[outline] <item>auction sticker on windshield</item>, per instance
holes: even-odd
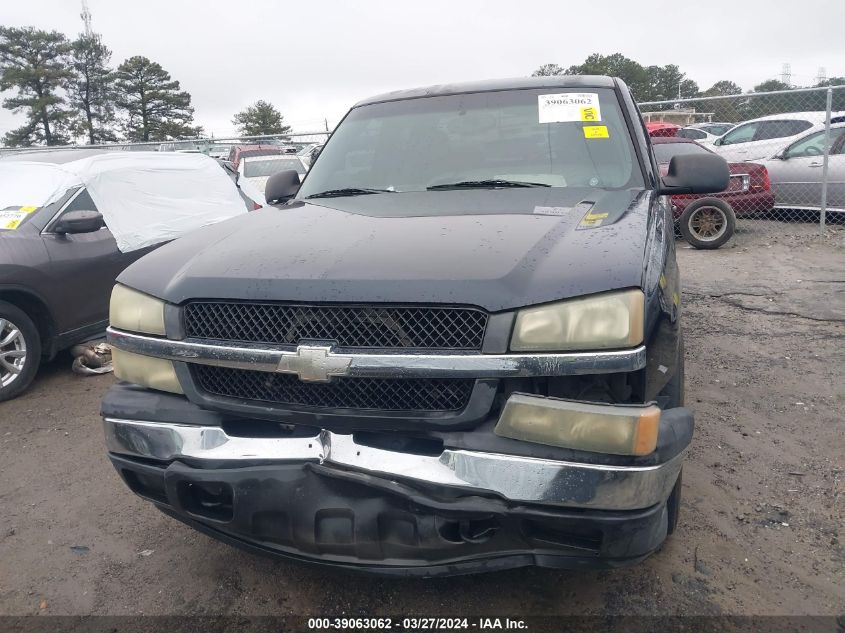
[[[570,122],[582,122],[601,121],[601,114],[598,93],[561,93],[559,94],[548,94],[538,95],[539,123]]]
[[[22,207],[13,207],[2,210],[0,210],[0,230],[15,230],[28,216],[31,213],[38,208],[34,206],[26,206]]]
[[[609,134],[607,126],[601,125],[596,126],[584,126],[583,130],[585,138],[589,139],[602,138],[609,138]]]

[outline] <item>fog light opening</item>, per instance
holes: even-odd
[[[221,482],[193,482],[183,481],[178,484],[179,500],[185,510],[194,515],[222,522],[227,522],[233,520],[233,490],[229,484]]]

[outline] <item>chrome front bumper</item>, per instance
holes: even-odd
[[[120,419],[104,417],[104,425],[108,449],[112,454],[168,462],[185,459],[193,464],[214,463],[215,468],[260,463],[316,463],[341,470],[357,471],[390,480],[450,487],[457,493],[495,495],[513,502],[546,504],[564,507],[603,510],[630,510],[643,509],[664,502],[669,495],[680,471],[686,449],[664,463],[653,466],[616,466],[558,461],[475,451],[446,449],[438,456],[417,455],[376,448],[356,443],[352,435],[321,431],[312,437],[298,438],[252,438],[231,436],[218,426],[199,426]]]

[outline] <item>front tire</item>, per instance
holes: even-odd
[[[714,198],[703,198],[693,202],[686,207],[679,221],[680,233],[689,244],[698,249],[717,249],[731,238],[735,230],[736,222],[736,216],[731,206],[722,200]]]
[[[30,385],[36,374],[41,361],[41,341],[36,327],[32,320],[24,311],[9,303],[0,300],[0,402],[14,398],[21,393]]]

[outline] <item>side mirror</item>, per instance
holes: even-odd
[[[267,203],[284,202],[295,196],[299,188],[300,184],[299,173],[295,170],[286,170],[277,173],[269,177],[265,186],[265,198]]]
[[[729,186],[730,170],[725,159],[714,154],[691,154],[674,156],[670,161],[667,173],[661,180],[660,194],[664,195],[687,194],[714,193],[723,191]]]
[[[713,145],[718,146],[722,145],[722,138],[720,137],[718,138],[717,138],[713,141]]]
[[[103,217],[98,211],[82,210],[70,211],[62,215],[53,227],[53,232],[59,234],[77,234],[94,232],[105,226]]]

